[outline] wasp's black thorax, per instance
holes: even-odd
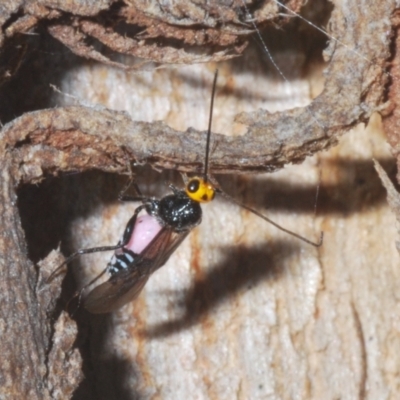
[[[177,232],[189,230],[201,223],[202,211],[199,203],[189,198],[184,191],[175,190],[174,194],[168,195],[159,200],[153,200],[146,208],[147,212],[159,219],[162,225],[167,226]]]

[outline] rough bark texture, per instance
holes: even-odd
[[[50,326],[35,297],[36,275],[33,265],[26,257],[27,251],[16,204],[15,181],[11,172],[12,163],[10,159],[10,155],[5,153],[4,146],[1,156],[1,202],[0,211],[3,229],[1,237],[0,246],[2,256],[1,283],[1,330],[3,358],[1,376],[1,392],[2,398],[32,397],[38,398],[43,394],[46,399],[49,393],[41,387],[46,371],[44,362],[49,340],[48,330]],[[23,290],[18,288],[21,284],[25,286]],[[24,375],[28,379],[23,379]]]
[[[332,23],[335,27],[332,34],[347,46],[337,46],[329,66],[324,91],[310,106],[281,114],[277,113],[273,115],[264,110],[251,113],[242,113],[235,119],[246,127],[246,134],[240,137],[232,138],[215,135],[215,140],[218,144],[213,155],[213,168],[214,172],[255,171],[271,171],[291,162],[299,162],[307,156],[336,143],[338,136],[358,123],[367,120],[373,111],[377,110],[383,101],[384,86],[387,76],[382,68],[389,55],[388,48],[390,37],[390,17],[394,7],[393,2],[387,1],[374,4],[361,8],[358,3],[346,3],[347,8],[335,9],[332,18]],[[83,112],[85,120],[90,120],[86,127],[82,127],[83,133],[96,140],[97,127],[105,122],[104,118],[113,120],[113,138],[118,146],[125,145],[134,161],[149,163],[157,167],[179,169],[183,171],[193,170],[193,165],[201,165],[204,136],[192,131],[182,135],[160,124],[129,124],[129,117],[112,117],[108,112],[91,108],[86,110],[65,110],[72,115],[69,124],[76,123],[78,130]],[[46,126],[31,124],[22,119],[19,126],[28,125],[22,135],[40,135],[40,130],[44,129],[51,134],[59,128],[50,124],[59,118],[60,110],[45,110],[42,118],[39,113],[33,117],[37,122],[43,119]],[[348,46],[354,46],[355,42],[360,49],[368,48],[372,53],[360,55],[356,52],[349,52]],[[180,157],[175,151],[177,144],[185,145],[185,158]],[[344,25],[342,15],[353,15],[352,19],[347,19]],[[71,126],[67,124],[59,133],[71,130]],[[371,24],[367,20],[366,15],[371,15]],[[127,145],[127,136],[133,145]],[[71,41],[71,33],[66,35]],[[164,52],[164,47],[160,47],[160,51]],[[146,149],[145,155],[140,149]],[[136,145],[141,143],[139,150]],[[27,131],[30,127],[34,131]],[[166,140],[161,142],[160,137]]]
[[[212,67],[158,71],[159,64],[219,61],[242,54],[253,30],[240,1],[212,2],[161,2],[51,1],[7,1],[0,5],[1,42],[0,117],[5,124],[0,138],[1,218],[4,227],[0,237],[0,329],[1,333],[0,398],[74,398],[78,399],[183,398],[254,399],[397,398],[399,394],[398,254],[394,246],[396,234],[383,191],[372,168],[371,157],[376,157],[393,176],[393,167],[376,117],[367,131],[355,130],[328,154],[272,176],[250,180],[244,177],[222,178],[223,187],[257,209],[269,208],[279,223],[314,240],[324,230],[325,246],[316,250],[279,233],[266,223],[223,201],[205,207],[203,223],[180,248],[167,266],[154,275],[141,298],[113,315],[92,317],[79,308],[72,320],[66,311],[76,310],[74,301],[65,306],[75,291],[70,275],[61,287],[62,275],[49,284],[43,281],[61,260],[55,250],[35,268],[35,264],[61,243],[64,251],[116,242],[135,205],[119,205],[116,198],[129,173],[129,163],[188,172],[202,171]],[[334,145],[343,134],[371,117],[376,110],[384,110],[386,72],[395,2],[387,0],[362,5],[356,1],[335,2],[329,25],[338,42],[332,42],[325,56],[328,64],[322,93],[307,106],[270,114],[265,108],[299,92],[303,106],[315,88],[303,78],[313,81],[315,41],[304,45],[305,53],[297,51],[304,39],[313,41],[306,25],[290,27],[295,33],[285,41],[272,27],[266,33],[276,55],[291,82],[279,84],[276,75],[271,78],[260,53],[247,53],[244,60],[221,65],[213,129],[233,135],[213,135],[211,168],[214,173],[274,171]],[[165,181],[174,181],[177,176],[133,168],[143,192],[155,195],[165,194]],[[274,2],[248,4],[260,27],[286,20]],[[105,267],[109,254],[97,254],[76,262],[78,285]],[[314,189],[320,178],[319,218],[312,216]],[[300,10],[301,1],[284,3],[292,10]],[[54,94],[48,84],[58,85],[62,92]],[[154,70],[142,73],[144,63]],[[85,63],[76,54],[95,61]],[[55,39],[70,47],[68,52]]]
[[[400,157],[399,153],[400,147],[399,143],[400,121],[400,107],[399,109],[400,101],[400,88],[399,84],[400,80],[400,64],[399,51],[400,47],[399,24],[400,20],[399,11],[397,10],[393,15],[392,19],[393,29],[393,49],[394,49],[390,65],[391,80],[392,80],[388,93],[388,97],[390,100],[392,111],[384,121],[385,129],[387,133],[388,140],[392,148],[394,156],[396,157],[398,166],[400,165]],[[397,180],[400,181],[400,175],[398,175]]]

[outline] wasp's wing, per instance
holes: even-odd
[[[85,308],[92,313],[107,313],[116,310],[134,299],[138,296],[152,273],[164,265],[168,259],[185,238],[190,231],[177,233],[167,228],[163,228],[129,267],[126,271],[115,274],[106,282],[96,287],[90,292],[85,300]]]
[[[106,282],[94,288],[85,299],[84,304],[87,310],[92,313],[107,313],[116,310],[137,297],[143,288],[150,276],[149,274],[141,274],[139,269],[134,268],[134,270],[113,276]]]

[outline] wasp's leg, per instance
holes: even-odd
[[[46,281],[47,283],[51,281],[63,267],[72,261],[76,258],[82,255],[87,254],[99,252],[117,250],[123,247],[128,243],[134,228],[138,214],[146,207],[142,205],[135,209],[134,214],[128,222],[124,231],[122,239],[119,241],[117,245],[109,246],[103,246],[91,248],[81,249],[71,255],[58,267],[54,270]]]

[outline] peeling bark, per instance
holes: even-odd
[[[163,346],[176,349],[180,361],[194,368],[207,364],[213,376],[201,375],[200,383],[190,376],[190,382],[209,397],[222,398],[217,386],[222,384],[222,375],[233,376],[230,359],[217,352],[226,340],[229,352],[253,365],[262,364],[254,381],[241,376],[231,386],[239,399],[256,392],[256,379],[264,379],[263,370],[274,371],[273,385],[260,388],[260,398],[268,398],[272,393],[283,398],[323,398],[332,394],[344,396],[335,380],[342,382],[340,372],[330,360],[336,360],[344,374],[352,372],[357,376],[346,388],[349,394],[381,393],[371,382],[371,349],[367,338],[384,336],[387,325],[367,325],[368,310],[375,309],[356,282],[370,277],[365,287],[373,286],[374,269],[347,271],[338,268],[349,261],[332,245],[315,254],[311,250],[305,257],[310,263],[297,260],[298,248],[284,239],[271,240],[267,250],[251,243],[252,234],[261,235],[259,226],[249,229],[245,218],[232,234],[227,222],[213,240],[207,227],[191,236],[192,253],[185,246],[182,251],[192,263],[193,285],[166,305],[153,297],[144,297],[130,307],[127,314],[90,319],[91,347],[105,352],[85,354],[74,346],[74,340],[84,321],[74,321],[56,305],[62,277],[42,288],[42,277],[29,259],[17,205],[17,186],[41,183],[47,177],[66,173],[99,170],[108,173],[129,174],[129,163],[188,172],[201,172],[204,156],[204,131],[191,129],[183,133],[161,122],[137,122],[126,113],[104,108],[78,105],[69,107],[39,109],[18,114],[2,128],[0,145],[1,197],[0,213],[4,228],[0,238],[0,290],[3,363],[0,367],[0,398],[66,398],[89,390],[80,384],[94,374],[97,378],[97,395],[104,388],[103,398],[110,398],[107,371],[115,369],[116,399],[133,394],[148,398],[167,392],[159,378],[164,372],[175,388],[174,362]],[[24,62],[29,44],[22,35],[43,28],[78,55],[126,70],[138,68],[137,63],[125,64],[103,52],[104,46],[123,55],[140,56],[143,62],[180,63],[218,61],[241,55],[252,32],[239,1],[223,6],[209,6],[209,2],[173,2],[170,7],[161,8],[158,2],[132,1],[125,4],[108,1],[48,1],[35,2],[10,1],[0,7],[2,31],[3,57],[10,61],[2,65],[2,83],[18,79],[18,70]],[[244,126],[244,134],[236,137],[213,134],[212,172],[223,173],[274,171],[290,163],[299,163],[306,157],[333,146],[343,134],[362,122],[367,122],[374,111],[384,110],[385,92],[388,76],[384,71],[389,54],[391,19],[396,5],[391,1],[374,2],[361,9],[358,1],[350,1],[335,7],[331,20],[332,33],[340,42],[330,44],[324,91],[309,106],[272,114],[265,110],[238,114],[235,120]],[[260,345],[274,365],[272,369],[245,343],[235,348],[246,331],[237,315],[249,311],[266,337]],[[247,246],[226,247],[222,257],[213,260],[214,270],[204,272],[201,260],[208,257],[202,246],[212,248],[213,241],[231,233],[238,244],[241,235]],[[257,10],[257,3],[249,5],[259,24],[281,23],[275,4],[267,3]],[[280,267],[280,259],[295,258],[304,269],[299,273],[305,284],[290,280]],[[89,232],[98,231],[108,238],[107,224],[116,216],[109,209],[101,217],[101,228],[90,226],[75,235],[81,245]],[[122,324],[133,343],[126,350],[113,350],[110,337]],[[44,279],[59,263],[57,255],[53,254],[39,266]],[[248,285],[257,290],[264,281],[268,281],[264,303],[249,297]],[[125,36],[110,23],[118,17],[133,30],[132,36]],[[263,184],[248,198],[258,206],[264,206]],[[164,321],[145,314],[148,309],[153,312],[158,307],[171,319]],[[212,356],[202,352],[203,348],[218,355],[225,365],[214,370]],[[330,241],[341,243],[327,220],[321,222],[324,230],[332,235]],[[178,353],[175,336],[185,344],[193,340],[194,345]],[[79,196],[74,197],[73,186],[70,201],[93,208]],[[237,307],[221,309],[227,299],[235,299]],[[300,10],[301,1],[286,3],[292,10]],[[375,300],[384,289],[377,284],[378,289],[369,294]],[[333,169],[338,176],[346,175],[350,169],[342,170],[337,166]],[[263,265],[267,258],[270,267],[267,271],[251,267]],[[89,197],[97,188],[94,183],[82,196]],[[273,303],[274,317],[262,313]],[[398,394],[398,384],[392,382],[386,386]],[[14,58],[4,56],[10,43]],[[348,51],[348,47],[362,49],[362,55]],[[91,39],[97,39],[103,46],[90,46]],[[324,266],[325,258],[335,260],[334,265]],[[378,191],[375,185],[371,195],[375,202]],[[349,294],[345,284],[358,288]],[[335,343],[357,343],[337,348]],[[357,201],[368,200],[362,191]],[[14,94],[2,93],[2,100]],[[330,368],[335,379],[329,382]],[[177,267],[184,277],[185,267]],[[180,300],[183,308],[175,312]],[[178,274],[173,282],[184,279]],[[321,365],[327,365],[325,375]]]
[[[336,8],[331,23],[337,28],[331,33],[342,43],[372,50],[370,54],[360,54],[349,52],[347,47],[339,46],[334,51],[327,71],[324,91],[309,107],[291,110],[287,112],[271,114],[264,110],[251,113],[243,113],[237,116],[236,121],[244,125],[248,131],[242,136],[234,139],[215,135],[215,140],[218,144],[213,159],[213,171],[222,173],[240,171],[271,171],[279,168],[288,163],[296,163],[302,161],[306,156],[327,148],[337,143],[338,137],[359,123],[366,121],[374,111],[381,109],[384,98],[384,86],[388,77],[384,70],[385,61],[389,55],[388,49],[390,37],[390,18],[394,5],[388,1],[370,5],[362,10],[359,9],[357,2],[348,4],[346,9]],[[204,147],[201,132],[188,132],[184,135],[156,122],[152,125],[135,123],[115,114],[115,122],[110,120],[114,128],[113,139],[116,146],[127,146],[134,160],[151,164],[157,167],[178,169],[182,171],[193,170],[193,164],[201,164],[199,151]],[[86,120],[93,120],[92,131],[88,122],[85,134],[89,133],[93,137],[99,124],[106,123],[109,111],[76,108],[65,110],[78,124],[83,115]],[[52,127],[50,121],[56,121],[62,110],[46,110],[31,117],[25,116],[21,118],[46,119],[46,130],[57,132],[57,126]],[[35,127],[22,120],[13,122],[17,129],[26,124],[25,132],[20,134],[26,136],[38,134],[27,130]],[[185,146],[186,151],[183,160],[174,152],[178,143]],[[353,15],[352,23],[341,24],[342,15]],[[132,149],[127,143],[127,136],[133,130]],[[66,27],[68,40],[74,41],[71,29]],[[141,147],[146,150],[146,155],[138,149],[138,142],[142,143]],[[162,130],[165,141],[160,143],[159,134]],[[102,55],[96,53],[100,57],[94,56],[99,61],[106,61]],[[168,54],[168,48],[159,48],[163,54]],[[119,48],[123,52],[130,52],[125,48]],[[95,26],[86,22],[83,26]],[[10,132],[13,127],[7,127],[6,131]],[[112,43],[119,43],[114,37]],[[366,19],[370,15],[370,24]],[[126,138],[119,137],[119,132]],[[54,32],[54,26],[49,30]],[[88,145],[92,139],[88,138]]]

